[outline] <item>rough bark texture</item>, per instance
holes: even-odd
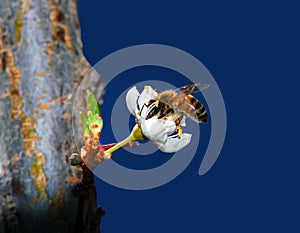
[[[82,170],[82,174],[81,183],[76,185],[76,191],[78,194],[78,204],[76,221],[74,233],[81,233],[100,232],[100,222],[101,218],[106,214],[101,207],[95,207],[96,199],[96,189],[94,185],[94,176],[90,169],[82,161],[81,166]]]
[[[78,172],[66,162],[68,156],[76,149],[72,144],[71,119],[72,100],[75,94],[76,89],[85,72],[90,68],[83,55],[75,0],[0,0],[0,232],[73,232],[77,212],[77,201],[72,192],[73,185],[78,181]]]

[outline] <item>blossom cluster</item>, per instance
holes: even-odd
[[[143,135],[157,146],[161,151],[169,153],[175,152],[179,150],[188,145],[191,139],[192,134],[185,133],[181,134],[177,129],[175,122],[175,115],[171,115],[161,118],[159,116],[155,115],[149,118],[149,115],[157,105],[157,102],[150,100],[157,100],[158,96],[158,92],[154,90],[151,86],[145,86],[143,91],[140,94],[136,87],[132,87],[128,92],[126,98],[127,106],[131,114],[133,114],[136,118],[137,123],[141,130]],[[184,117],[181,122],[179,127],[185,126],[185,122]]]

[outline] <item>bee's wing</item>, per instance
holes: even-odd
[[[180,88],[175,89],[175,91],[180,91],[184,93],[185,94],[191,94],[195,93],[200,92],[206,89],[210,86],[209,84],[205,84],[200,87],[200,82],[196,83],[180,87]],[[197,86],[199,86],[197,90],[195,90],[196,85]]]
[[[191,84],[187,85],[174,89],[174,91],[189,92],[190,92],[194,89],[197,84],[198,86],[198,83],[193,83],[195,84]]]

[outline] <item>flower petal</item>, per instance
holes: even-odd
[[[171,153],[179,151],[181,149],[189,144],[192,136],[191,134],[184,133],[181,138],[176,138],[168,137],[166,142],[164,143],[162,143],[158,141],[153,141],[153,143],[157,145],[160,150],[167,153]]]
[[[145,136],[150,140],[157,141],[162,143],[166,142],[168,135],[172,134],[175,131],[176,127],[175,122],[170,120],[159,119],[155,116],[147,120],[141,116],[140,120],[141,128],[144,135]]]
[[[127,93],[126,97],[126,101],[127,107],[131,114],[135,115],[136,117],[137,109],[137,101],[140,95],[140,94],[137,89],[136,86],[132,87]]]
[[[155,116],[147,120],[144,119],[146,118],[141,117],[140,120],[141,128],[144,136],[145,136],[150,140],[156,140],[162,143],[164,143],[167,139],[167,133],[165,130],[164,125],[162,121],[158,120],[157,116]]]
[[[164,128],[167,135],[168,135],[172,134],[175,130],[176,129],[176,125],[174,121],[172,120],[166,120],[162,119]]]
[[[158,93],[154,90],[153,90],[151,86],[145,86],[144,89],[141,94],[138,100],[139,107],[141,110],[144,104],[148,104],[149,100],[153,99],[157,99],[158,95]]]

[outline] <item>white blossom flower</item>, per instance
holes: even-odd
[[[136,118],[143,134],[146,138],[152,141],[161,151],[170,153],[175,152],[179,150],[188,145],[191,139],[191,134],[184,133],[180,136],[176,130],[176,125],[174,120],[174,116],[165,117],[160,119],[155,115],[148,119],[147,117],[150,112],[156,107],[156,102],[151,103],[153,104],[148,104],[150,100],[156,100],[159,94],[149,86],[145,86],[141,94],[139,92],[136,87],[132,87],[128,92],[126,98],[126,102],[129,110]],[[185,126],[185,116],[181,121],[181,126]]]

